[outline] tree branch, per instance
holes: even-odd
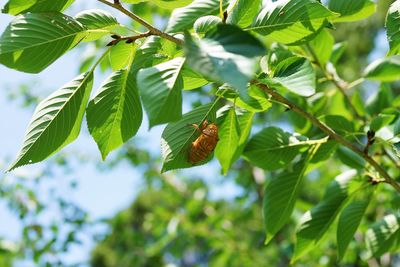
[[[130,11],[124,8],[119,1],[114,1],[114,3],[112,3],[106,0],[97,0],[113,8],[118,10],[134,20],[135,21],[147,28],[151,34],[152,35],[154,35],[159,36],[177,44],[178,45],[183,45],[183,41],[156,28],[147,22]]]
[[[384,182],[390,185],[400,193],[400,184],[395,181],[374,159],[362,150],[350,142],[340,135],[339,135],[332,129],[312,115],[290,101],[266,85],[259,82],[254,79],[251,83],[257,86],[272,97],[276,101],[281,103],[285,105],[292,110],[311,122],[325,133],[332,139],[345,146],[365,159],[381,176],[384,180]]]
[[[383,178],[385,183],[389,184],[400,193],[400,184],[395,181],[375,160],[356,146],[348,141],[343,137],[339,135],[333,130],[315,117],[302,109],[266,85],[254,80],[251,83],[256,85],[271,96],[276,101],[284,104],[297,113],[306,119],[310,121],[328,135],[330,138],[347,147],[365,159]],[[124,8],[118,0],[114,0],[114,4],[105,0],[97,0],[107,5],[120,11],[148,29],[150,31],[145,35],[156,35],[166,39],[179,45],[183,45],[183,41],[156,28],[144,20],[128,10]],[[317,62],[328,78],[330,78],[338,88],[340,90],[344,93],[344,89],[337,80],[332,79],[332,75],[326,72],[325,68],[320,64],[316,58]],[[347,95],[347,99],[356,116],[363,119],[358,114]]]

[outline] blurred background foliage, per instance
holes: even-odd
[[[47,163],[45,171],[29,175],[29,178],[8,175],[0,180],[0,197],[7,201],[9,207],[23,224],[22,240],[13,243],[0,239],[0,266],[13,266],[22,259],[27,259],[40,266],[67,266],[58,255],[69,250],[70,244],[80,244],[81,233],[90,235],[96,243],[88,262],[78,263],[74,266],[112,267],[151,266],[288,266],[292,254],[295,227],[301,215],[320,201],[324,192],[321,190],[337,175],[346,170],[343,163],[350,167],[358,162],[351,161],[346,151],[338,152],[316,170],[308,173],[304,181],[291,224],[282,229],[268,246],[264,246],[265,234],[262,216],[263,188],[276,173],[263,171],[240,159],[226,177],[221,176],[219,167],[211,163],[205,178],[200,171],[160,173],[161,162],[158,151],[154,153],[146,148],[145,142],[159,142],[143,136],[132,140],[109,161],[97,167],[106,172],[124,162],[142,173],[143,185],[131,206],[117,213],[114,217],[96,221],[90,220],[88,214],[76,204],[57,194],[57,183],[45,186],[59,176],[69,172],[71,165],[66,154],[60,154]],[[354,81],[374,55],[384,56],[386,47],[381,45],[385,40],[384,22],[387,10],[392,1],[379,0],[377,12],[372,16],[360,22],[337,24],[335,29],[329,30],[337,43],[342,43],[345,49],[337,65],[338,74],[346,81]],[[369,225],[381,218],[389,211],[398,210],[400,197],[394,197],[390,188],[381,184],[355,238],[352,242],[342,263],[338,264],[334,232],[330,233],[320,247],[307,255],[295,266],[400,266],[400,255],[385,254],[380,258],[367,259],[362,233]],[[278,125],[307,136],[314,130],[309,123],[281,106],[275,105],[266,113],[258,113],[254,120],[256,130],[271,125]],[[316,114],[336,114],[351,119],[341,94],[328,84],[320,89],[329,92],[312,99],[292,98],[301,105],[308,106]],[[353,88],[349,95],[358,95],[375,114],[390,106],[399,89],[395,84],[391,87],[378,91],[374,82]],[[169,11],[150,4],[140,3],[130,6],[133,12],[155,25],[162,27],[170,15]],[[81,46],[82,56],[77,72],[88,68],[108,40],[103,40]],[[16,99],[26,107],[30,107],[37,102],[38,96],[25,85],[10,92],[9,99]],[[209,102],[209,88],[201,88],[194,91],[184,92],[185,102],[195,106],[202,102]],[[212,187],[223,187],[227,183],[233,183],[236,189],[210,195]],[[59,220],[55,221],[45,220],[48,212],[57,212]],[[104,229],[91,236],[91,230],[97,225],[102,225]],[[81,177],[68,184],[68,190],[74,190]],[[109,64],[105,60],[101,67],[103,72],[109,72]],[[96,164],[89,158],[82,157],[82,162],[86,164]],[[145,30],[134,22],[131,27],[136,30]],[[399,170],[392,167],[389,172],[399,175]],[[361,142],[366,141],[361,137],[353,137]],[[385,167],[393,166],[388,162]]]

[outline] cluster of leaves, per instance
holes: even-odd
[[[171,38],[167,40],[156,36],[149,36],[142,42],[114,42],[90,69],[56,91],[38,105],[32,118],[20,153],[10,169],[44,160],[77,138],[85,113],[89,131],[99,147],[103,159],[113,150],[121,146],[136,134],[142,122],[142,104],[151,126],[168,123],[162,135],[161,146],[163,161],[162,171],[192,167],[187,158],[190,143],[198,137],[196,130],[187,126],[207,120],[218,122],[220,140],[214,152],[225,174],[241,156],[251,164],[275,174],[265,189],[264,216],[268,243],[291,218],[304,178],[335,153],[341,161],[352,169],[337,176],[328,186],[321,202],[303,215],[296,233],[296,243],[292,258],[294,262],[315,248],[338,217],[337,235],[338,257],[342,258],[367,209],[375,187],[383,178],[366,164],[364,157],[330,139],[308,121],[290,111],[289,118],[292,134],[278,127],[265,127],[249,138],[255,120],[265,119],[265,111],[272,110],[271,98],[257,85],[262,84],[275,90],[295,102],[316,120],[320,121],[355,145],[365,145],[366,153],[377,154],[380,165],[393,175],[399,175],[397,159],[400,124],[399,112],[400,98],[395,98],[390,83],[399,80],[400,13],[400,1],[393,2],[387,14],[386,25],[390,50],[387,56],[369,64],[355,83],[348,84],[337,75],[336,67],[345,48],[342,44],[336,44],[330,31],[336,23],[350,22],[366,18],[374,13],[376,4],[369,0],[331,0],[327,6],[315,0],[248,1],[244,0],[221,1],[217,0],[174,1],[148,0],[154,4],[173,9],[165,30]],[[106,35],[123,36],[132,31],[119,23],[114,16],[104,10],[86,10],[73,17],[60,13],[74,1],[27,1],[9,0],[3,11],[17,16],[0,37],[0,63],[17,70],[30,73],[39,73],[62,55],[82,42],[96,41]],[[365,237],[370,257],[399,249],[399,215],[389,210],[386,216],[368,228]],[[214,101],[201,105],[182,115],[182,93],[199,87],[207,88]],[[112,73],[102,84],[93,98],[89,100],[92,87],[95,67],[108,58]],[[350,98],[347,92],[368,80],[381,82],[380,91],[368,105],[364,105],[365,96],[357,89]],[[213,158],[212,154],[197,165],[205,164]],[[113,6],[121,7],[117,0]],[[123,1],[134,4],[140,1]]]

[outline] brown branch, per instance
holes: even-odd
[[[179,45],[183,45],[183,41],[175,37],[156,28],[147,22],[130,11],[124,8],[119,1],[114,1],[114,3],[112,3],[106,0],[97,0],[113,8],[118,10],[134,20],[135,21],[147,28],[151,34],[152,35],[160,36],[161,37],[166,39]]]
[[[153,35],[149,30],[148,32],[139,34],[134,36],[129,36],[123,37],[115,34],[111,36],[114,40],[108,43],[107,46],[112,46],[117,44],[122,41],[124,41],[127,43],[131,43],[141,38],[144,38]]]
[[[372,157],[365,153],[359,148],[347,140],[325,124],[319,120],[311,114],[307,112],[284,97],[268,86],[257,81],[254,80],[251,82],[257,86],[272,97],[272,99],[285,105],[292,110],[311,122],[325,133],[332,139],[345,146],[365,159],[383,178],[385,183],[390,184],[394,188],[400,193],[400,184],[395,181]]]
[[[266,85],[258,82],[259,81],[252,81],[252,83],[256,85],[270,95],[276,101],[286,105],[288,107],[306,119],[310,121],[328,135],[330,138],[347,147],[365,159],[383,178],[385,183],[389,184],[399,192],[400,192],[400,185],[371,157],[356,146],[348,141],[343,137],[339,135],[333,130],[315,117],[302,109]],[[109,2],[106,0],[97,0],[107,5],[120,11],[128,16],[148,29],[150,31],[144,34],[156,35],[171,41],[179,45],[183,45],[183,41],[156,28],[122,6],[118,0],[113,3]],[[357,117],[363,118],[359,116],[350,100],[350,106],[354,110]],[[344,89],[338,82],[334,80],[335,85],[339,88]],[[324,67],[323,69],[326,73],[328,75]]]

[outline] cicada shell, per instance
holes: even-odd
[[[191,143],[188,159],[191,164],[195,164],[206,159],[213,151],[215,148],[219,139],[218,136],[218,126],[214,123],[209,124],[207,120],[205,120],[200,127],[193,125],[200,133],[200,135],[195,141]]]

